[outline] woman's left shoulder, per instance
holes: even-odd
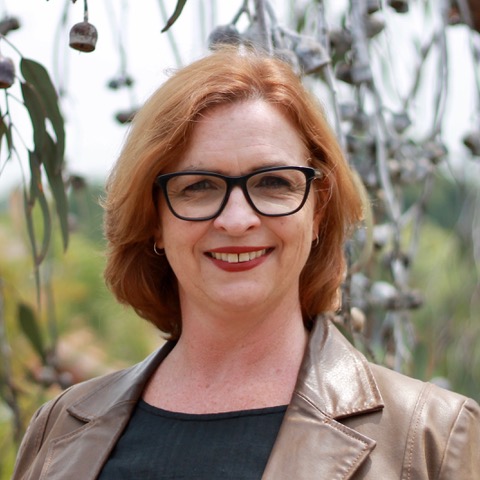
[[[432,383],[419,380],[394,371],[382,366],[374,364],[370,364],[371,369],[385,403],[386,407],[400,407],[404,412],[413,409],[420,409],[425,413],[429,412],[432,413],[437,412],[443,416],[450,414],[456,415],[460,410],[465,409],[472,412],[475,415],[480,415],[480,407],[474,400],[463,395],[446,389]]]
[[[394,432],[397,440],[404,438],[404,470],[414,472],[419,465],[425,465],[428,471],[437,473],[433,478],[474,478],[470,476],[480,468],[480,408],[477,402],[465,396],[445,389],[431,383],[414,379],[377,365],[370,365],[384,402],[384,408],[382,414],[382,422],[390,425],[386,431]]]

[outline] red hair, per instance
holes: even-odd
[[[335,306],[338,290],[345,272],[344,243],[347,230],[361,219],[362,206],[351,171],[316,99],[307,91],[288,65],[280,60],[255,51],[239,50],[231,47],[218,50],[178,71],[157,90],[136,115],[122,151],[108,179],[105,202],[105,232],[108,243],[105,276],[107,284],[120,302],[132,306],[139,315],[150,321],[171,338],[178,338],[181,332],[181,316],[176,278],[165,257],[157,257],[153,251],[154,231],[158,224],[157,199],[158,192],[154,186],[155,177],[179,160],[186,151],[197,117],[214,106],[252,99],[260,99],[279,108],[287,117],[298,132],[310,153],[310,165],[324,173],[323,179],[315,181],[317,199],[316,208],[321,210],[319,241],[314,243],[300,279],[300,300],[305,321]]]

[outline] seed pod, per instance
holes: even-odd
[[[133,78],[128,75],[120,75],[113,78],[109,81],[107,85],[109,89],[116,90],[123,87],[128,87],[132,86],[134,82]]]
[[[71,186],[74,191],[81,191],[86,189],[87,188],[87,184],[85,178],[81,176],[77,175],[71,175],[69,179],[69,182]]]
[[[360,333],[364,331],[366,323],[366,316],[365,314],[360,308],[356,307],[352,307],[350,311],[350,316],[352,331]]]
[[[368,63],[362,64],[357,62],[353,64],[351,69],[352,79],[353,84],[358,85],[363,83],[367,83],[372,82],[373,78],[370,66]]]
[[[407,13],[409,10],[408,0],[389,0],[388,3],[397,13]]]
[[[335,54],[340,56],[351,50],[352,46],[352,35],[348,30],[342,29],[340,30],[332,30],[329,35],[330,45],[331,49],[334,50]]]
[[[130,123],[133,119],[138,110],[139,109],[133,109],[129,110],[119,111],[115,116],[116,120],[121,124],[123,124]]]
[[[343,81],[352,85],[358,85],[362,83],[370,82],[372,79],[372,75],[370,67],[368,64],[360,64],[356,63],[352,65],[344,63],[338,63],[336,71],[336,76],[339,80]]]
[[[97,29],[91,24],[87,22],[81,22],[76,24],[71,28],[70,33],[70,37],[69,46],[74,49],[79,51],[86,52],[92,52],[95,48],[98,37]]]
[[[241,43],[241,36],[234,24],[231,24],[217,26],[211,33],[208,38],[208,45],[209,49],[213,50],[217,47],[221,45],[237,45]]]
[[[370,14],[377,12],[380,8],[380,1],[378,0],[367,0],[367,13]]]
[[[330,62],[330,58],[325,49],[320,43],[304,36],[295,46],[295,52],[298,58],[300,64],[304,72],[307,74],[318,72]]]
[[[14,82],[15,76],[15,67],[13,62],[9,57],[4,57],[0,55],[0,88],[3,89],[9,88]]]
[[[366,33],[368,38],[372,38],[377,35],[384,30],[385,26],[385,22],[382,18],[374,16],[369,16],[365,18]]]
[[[393,127],[397,133],[403,133],[411,124],[411,123],[410,119],[407,113],[403,112],[401,113],[397,113],[393,114],[393,120],[392,118]]]
[[[10,31],[19,29],[20,27],[20,23],[17,17],[6,17],[1,20],[0,21],[0,34],[5,35],[7,35]]]
[[[480,156],[480,131],[474,131],[467,134],[463,137],[463,142],[464,144],[470,151],[474,156]]]

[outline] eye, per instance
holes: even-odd
[[[203,180],[196,181],[188,184],[184,186],[182,190],[186,193],[191,192],[200,192],[208,190],[216,190],[219,186],[214,182],[209,179],[201,179]]]
[[[290,189],[292,186],[291,180],[283,176],[279,175],[267,174],[269,175],[262,175],[255,179],[256,180],[253,185],[255,188],[272,189]]]
[[[173,177],[169,182],[168,187],[168,195],[172,198],[184,198],[189,200],[200,197],[205,198],[205,196],[217,195],[225,190],[222,180],[214,176],[198,175],[185,174]]]

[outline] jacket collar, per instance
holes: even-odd
[[[65,476],[65,471],[68,466],[68,478],[79,478],[87,480],[96,479],[127,424],[147,382],[157,367],[168,354],[174,346],[174,342],[168,342],[159,350],[148,357],[142,362],[130,368],[99,379],[92,380],[86,394],[70,405],[67,409],[70,419],[66,434],[52,440],[49,445],[47,454],[40,476],[31,476],[31,480],[63,480]],[[80,392],[82,388],[80,384],[77,388]]]
[[[295,479],[304,480],[315,478],[349,480],[375,447],[375,441],[340,423],[339,419],[383,409],[383,401],[367,361],[362,354],[355,349],[332,324],[319,318],[312,333],[299,374],[296,387],[263,476],[263,480]]]
[[[318,319],[312,333],[299,374],[296,387],[263,476],[264,480],[296,479],[303,480],[314,478],[348,479],[363,462],[376,445],[374,441],[339,422],[343,418],[381,409],[383,402],[366,359],[355,349],[331,323]],[[109,381],[98,381],[98,386],[70,406],[67,413],[86,425],[64,438],[54,442],[49,453],[49,466],[44,472],[49,480],[63,478],[65,463],[61,459],[69,458],[69,471],[79,473],[79,478],[92,479],[96,478],[129,420],[134,407],[151,375],[175,345],[170,342],[134,367],[111,376]]]

